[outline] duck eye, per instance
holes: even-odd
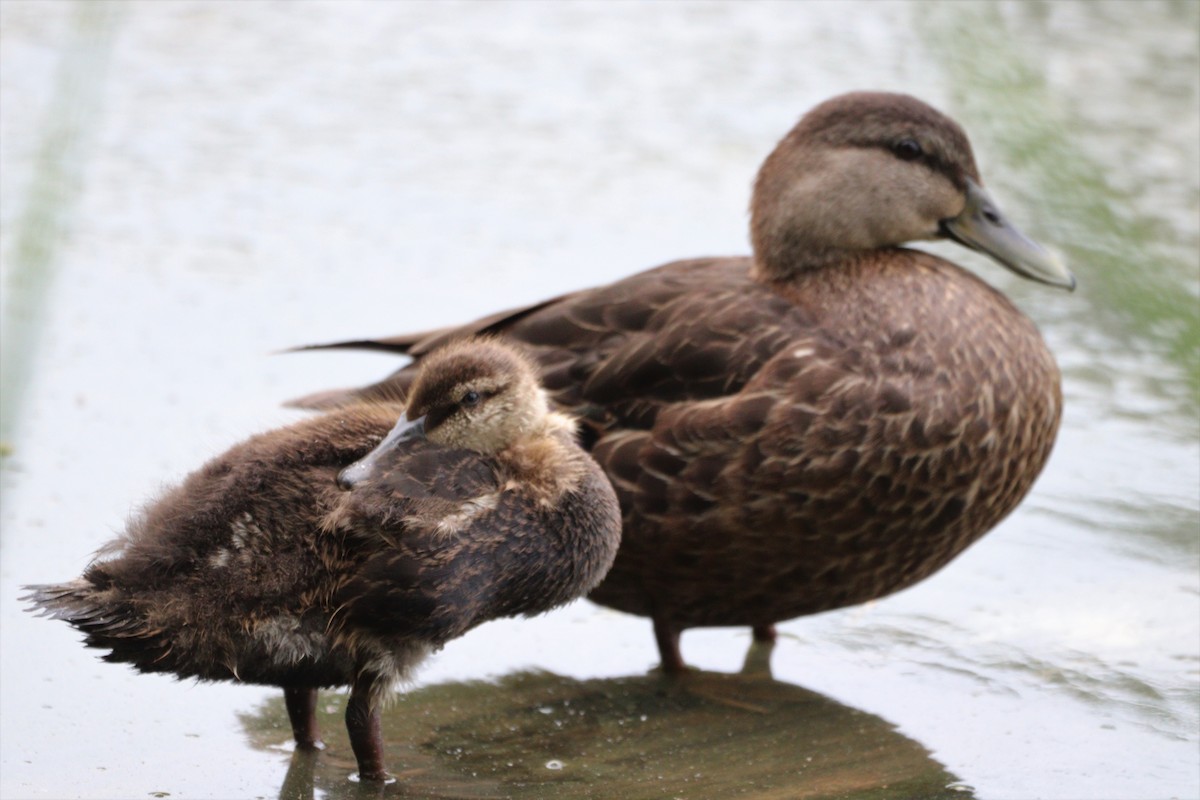
[[[904,138],[895,143],[892,148],[893,153],[902,160],[909,161],[913,160],[923,155],[923,150],[920,144],[915,140],[911,138]]]
[[[469,390],[462,397],[461,404],[467,406],[474,406],[480,401],[481,397],[477,391]]]

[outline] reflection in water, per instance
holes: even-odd
[[[384,735],[400,780],[384,787],[351,783],[354,761],[341,724],[345,696],[330,693],[321,707],[321,724],[330,737],[327,750],[317,754],[294,751],[280,800],[309,800],[318,792],[328,798],[401,797],[458,798],[554,798],[673,796],[828,798],[846,796],[880,798],[964,798],[971,792],[919,745],[879,717],[844,706],[822,695],[773,679],[762,671],[766,653],[753,647],[748,660],[755,668],[738,676],[695,671],[676,681],[654,673],[644,676],[580,681],[542,672],[519,672],[493,682],[446,683],[406,693],[383,717]],[[255,748],[275,750],[287,741],[289,727],[281,699],[275,698],[241,719]]]

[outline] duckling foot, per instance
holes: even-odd
[[[345,714],[346,725],[351,745],[358,764],[358,780],[365,782],[388,782],[394,780],[384,767],[380,711],[377,698],[372,690],[373,680],[358,679],[352,687]]]
[[[316,750],[323,749],[324,745],[320,738],[316,717],[317,689],[308,688],[284,687],[285,703],[298,749],[307,750]]]

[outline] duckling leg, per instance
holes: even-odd
[[[351,745],[358,764],[358,776],[361,781],[387,781],[391,777],[384,767],[379,699],[375,690],[376,678],[372,675],[360,675],[352,686],[345,714],[345,719]]]
[[[298,749],[320,749],[324,746],[320,739],[316,717],[317,689],[310,688],[284,687],[285,703]]]
[[[657,617],[653,617],[654,634],[660,655],[662,671],[669,675],[677,675],[685,673],[687,669],[680,652],[680,642],[681,630]]]

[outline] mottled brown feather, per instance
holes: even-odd
[[[1047,461],[1063,406],[1058,368],[1034,325],[1003,296],[963,269],[937,256],[897,246],[908,240],[940,236],[943,221],[965,211],[964,190],[981,179],[962,128],[920,101],[900,95],[862,93],[832,99],[803,118],[767,159],[756,181],[751,220],[754,258],[709,258],[675,262],[614,282],[455,328],[380,341],[382,347],[420,358],[432,344],[483,331],[520,342],[540,365],[542,380],[554,402],[582,419],[585,444],[614,483],[624,515],[624,538],[615,566],[590,598],[605,605],[654,618],[665,666],[679,669],[678,631],[693,626],[769,623],[875,598],[911,585],[944,565],[1016,507]],[[405,390],[414,366],[409,365],[373,387],[320,395],[325,405]],[[922,145],[921,157],[905,162],[893,153],[896,142],[909,138]]]
[[[471,411],[450,411],[440,432],[453,432],[461,447],[419,437],[381,446],[401,410],[399,406],[357,405],[252,438],[210,462],[142,511],[76,582],[29,587],[34,606],[85,631],[87,645],[107,650],[106,660],[130,663],[141,671],[281,686],[292,693],[345,684],[353,686],[347,722],[363,776],[384,777],[377,719],[382,695],[427,653],[490,618],[537,614],[581,596],[597,585],[615,557],[620,531],[619,509],[607,478],[573,440],[574,423],[547,408],[530,365],[509,347],[479,341],[449,346],[425,361],[408,413],[448,406],[469,387],[494,386],[496,393]],[[297,738],[316,736],[311,700],[296,713],[288,696]],[[348,492],[338,488],[338,474],[371,454],[371,461]],[[488,427],[507,432],[498,449]]]

